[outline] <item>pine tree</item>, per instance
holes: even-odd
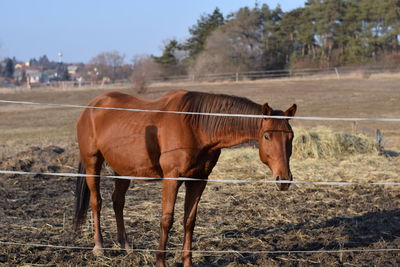
[[[173,39],[166,43],[165,47],[164,47],[162,55],[160,57],[152,56],[153,60],[160,66],[162,76],[166,76],[179,75],[184,74],[184,67],[177,56],[177,55],[181,50],[181,46],[178,42],[177,40]]]
[[[302,61],[307,62],[307,68],[316,57],[314,32],[315,32],[310,16],[309,10],[305,8],[298,8],[283,14],[282,19],[279,25],[278,32],[276,33],[279,37],[279,48],[283,51],[286,58],[283,67],[288,67],[290,68],[295,67],[297,61]]]
[[[48,59],[47,55],[44,55],[39,58],[38,63],[41,67],[46,68],[48,68],[50,63],[49,59]]]
[[[175,52],[180,49],[180,45],[179,45],[177,40],[174,39],[174,40],[169,41],[165,46],[163,50],[162,56],[159,57],[153,56],[153,58],[155,61],[155,62],[167,67],[170,66],[176,66],[178,62],[177,58],[175,56]]]
[[[5,65],[3,73],[3,76],[6,78],[13,78],[14,70],[15,70],[14,65],[14,61],[12,59],[8,58],[5,61]]]
[[[260,7],[257,3],[253,8],[244,7],[230,14],[225,21],[217,8],[211,15],[203,15],[193,27],[189,29],[191,36],[182,47],[188,53],[188,57],[198,73],[214,71],[234,71],[257,70],[290,67],[316,67],[339,66],[349,64],[363,64],[374,61],[381,62],[400,52],[400,0],[307,0],[304,7],[287,12],[283,12],[279,6],[272,10],[265,4]],[[173,62],[173,57],[169,56],[167,46],[160,60]]]
[[[200,52],[204,50],[206,40],[209,35],[216,29],[224,24],[224,19],[223,15],[217,7],[212,14],[206,15],[201,16],[196,25],[194,25],[188,30],[191,36],[186,42],[183,47],[188,53],[190,59],[194,59]]]
[[[385,46],[387,51],[394,51],[399,52],[400,18],[400,0],[387,0],[382,2],[383,6],[383,24],[385,31],[384,38]]]
[[[343,17],[343,21],[338,34],[339,45],[338,49],[340,50],[341,58],[341,63],[344,64],[348,63],[353,64],[357,64],[365,62],[368,60],[368,55],[364,46],[363,47],[362,30],[362,17],[359,0],[354,0],[346,2],[346,11]]]

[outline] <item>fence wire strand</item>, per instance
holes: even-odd
[[[400,122],[400,118],[346,118],[324,117],[306,117],[298,116],[294,117],[280,116],[252,115],[246,114],[238,114],[216,113],[187,112],[179,111],[155,110],[133,109],[129,108],[107,107],[101,107],[82,105],[59,104],[53,103],[31,102],[26,101],[0,100],[0,103],[34,105],[40,105],[53,107],[76,108],[83,109],[81,108],[93,109],[114,110],[135,112],[156,113],[179,114],[198,115],[207,116],[230,117],[255,118],[263,118],[286,119],[306,120],[321,121],[366,121],[389,122]]]
[[[327,185],[341,186],[342,185],[378,185],[399,186],[400,182],[330,182],[308,181],[275,181],[263,179],[257,180],[251,180],[247,179],[241,180],[215,179],[201,179],[184,177],[172,178],[140,177],[103,175],[92,175],[69,173],[50,173],[34,172],[12,171],[0,170],[0,174],[9,175],[37,175],[59,177],[86,177],[90,176],[114,179],[123,179],[147,181],[158,180],[200,181],[220,183],[234,183],[238,184],[245,183],[279,183],[302,184]],[[240,114],[208,113],[190,112],[155,110],[132,109],[113,107],[97,107],[93,106],[47,103],[23,101],[5,100],[0,100],[0,103],[10,104],[39,105],[53,107],[88,109],[119,110],[122,111],[156,113],[183,114],[210,116],[216,116],[256,118],[293,119],[302,120],[335,121],[366,121],[389,122],[400,122],[400,118],[345,118],[323,117],[295,117],[254,115]],[[288,254],[333,253],[361,253],[376,252],[374,253],[400,252],[400,248],[387,248],[383,249],[352,249],[330,250],[280,250],[276,251],[268,250],[261,250],[257,251],[249,250],[223,250],[219,251],[211,250],[191,250],[187,252],[202,254]],[[4,241],[0,241],[0,244],[6,246],[17,246],[44,247],[54,249],[81,250],[91,250],[93,247],[66,246],[34,243],[24,243]],[[138,252],[168,252],[172,253],[181,252],[185,252],[185,250],[179,249],[160,250],[154,249],[132,249],[129,251]],[[105,248],[102,250],[115,251],[119,251],[124,249],[116,248]]]
[[[333,253],[360,253],[377,252],[381,253],[390,252],[400,252],[400,248],[371,249],[353,249],[331,250],[275,250],[277,251],[269,250],[206,250],[194,250],[172,249],[163,250],[153,249],[135,249],[133,248],[128,251],[137,252],[149,252],[153,253],[162,252],[172,253],[185,252],[189,252],[199,254],[300,254]],[[91,250],[94,248],[92,247],[66,246],[46,244],[34,243],[22,243],[16,242],[0,241],[0,244],[7,246],[19,246],[38,247],[42,247],[54,249],[75,250]],[[125,249],[119,248],[102,248],[102,250],[107,251],[125,251]]]
[[[302,184],[325,185],[335,186],[354,185],[361,185],[400,186],[400,182],[348,182],[340,181],[342,182],[320,181],[302,181],[276,180],[258,179],[260,180],[240,179],[236,180],[230,179],[205,179],[185,177],[167,177],[163,178],[157,177],[141,177],[127,176],[105,175],[77,174],[79,173],[54,173],[34,172],[14,171],[0,170],[0,174],[11,175],[29,175],[34,176],[41,175],[39,176],[72,177],[93,177],[113,179],[118,179],[142,181],[155,181],[166,180],[189,181],[201,182],[224,183],[238,184],[253,183],[278,184]]]

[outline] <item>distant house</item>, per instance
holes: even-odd
[[[17,64],[14,72],[13,77],[15,81],[20,82],[26,78],[32,84],[34,84],[42,82],[43,74],[43,70],[39,67],[27,67],[24,65]]]
[[[24,74],[25,70],[24,70],[20,67],[16,67],[13,74],[13,78],[18,82],[21,82],[24,78],[25,72]]]
[[[67,67],[68,73],[69,75],[72,80],[76,80],[78,78],[82,76],[78,73],[80,70],[79,66],[75,65],[70,65]]]
[[[42,79],[42,70],[37,68],[28,68],[30,69],[26,69],[25,71],[27,79],[29,79],[29,81],[31,84],[40,83]]]
[[[68,73],[71,75],[72,75],[76,74],[78,70],[78,66],[74,65],[70,65],[66,68],[68,69]]]
[[[49,69],[51,70],[44,70],[43,72],[42,81],[45,82],[57,81],[59,80],[59,76],[57,70],[53,69]]]
[[[25,62],[23,63],[19,63],[15,64],[15,70],[19,69],[23,69],[29,67],[29,65],[30,67],[29,62]]]

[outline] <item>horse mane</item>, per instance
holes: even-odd
[[[179,110],[186,112],[213,113],[238,114],[261,115],[262,111],[261,105],[258,104],[246,98],[221,94],[214,94],[199,92],[187,92],[183,97],[180,103]],[[185,119],[192,127],[200,129],[212,138],[221,135],[240,135],[247,134],[252,137],[257,136],[259,127],[260,119],[254,118],[233,117],[221,116],[211,116],[190,114],[186,114]]]

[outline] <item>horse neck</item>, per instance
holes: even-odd
[[[194,114],[186,114],[183,118],[185,123],[191,127],[203,145],[220,148],[233,146],[239,144],[252,140],[258,139],[261,120],[256,118],[224,116],[201,116]],[[260,115],[262,109],[261,105],[255,103],[247,99],[225,95],[217,95],[195,92],[188,92],[182,97],[178,110],[187,112],[214,113],[244,114],[251,115]]]
[[[250,123],[246,129],[238,128],[234,126],[230,127],[229,126],[222,129],[213,134],[208,136],[207,141],[210,145],[214,144],[214,146],[218,149],[235,146],[244,143],[254,140],[258,141],[259,135],[260,124],[259,120],[254,120],[254,123]]]

